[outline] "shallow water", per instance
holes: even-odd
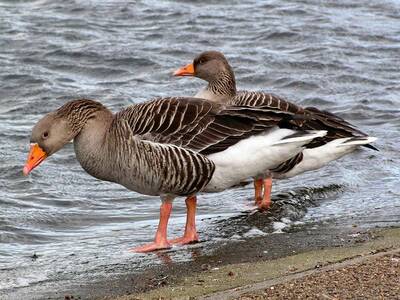
[[[94,280],[101,275],[123,272],[125,264],[138,271],[150,264],[157,263],[153,255],[138,255],[127,252],[128,248],[151,240],[158,221],[159,199],[131,192],[118,185],[98,181],[86,174],[78,164],[71,144],[46,161],[28,177],[22,176],[22,167],[27,155],[30,131],[34,123],[44,114],[73,98],[86,97],[100,100],[115,111],[127,105],[157,96],[178,95],[193,95],[205,83],[196,79],[178,79],[171,76],[173,70],[191,61],[200,51],[212,49],[224,51],[234,68],[240,89],[271,91],[303,105],[313,105],[337,113],[377,138],[380,152],[368,150],[359,151],[321,170],[290,180],[275,182],[273,199],[284,199],[282,206],[290,209],[285,213],[276,213],[273,225],[257,228],[266,232],[279,230],[294,221],[308,223],[334,219],[343,219],[343,225],[388,226],[400,224],[400,154],[400,79],[400,1],[267,1],[201,1],[150,1],[134,3],[119,1],[42,1],[0,1],[0,209],[0,290],[10,295],[21,287],[32,286],[40,282],[55,287],[69,281]],[[253,228],[238,228],[220,233],[220,226],[229,226],[231,218],[251,214],[252,184],[222,193],[205,195],[200,198],[198,215],[200,234],[211,247],[224,239],[249,237],[258,231]],[[178,236],[184,223],[185,212],[182,198],[175,201],[170,234]],[[190,259],[190,255],[182,253],[174,259]]]

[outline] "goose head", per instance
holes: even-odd
[[[23,169],[23,173],[27,175],[45,159],[61,149],[70,141],[74,138],[75,135],[73,129],[66,118],[57,116],[56,112],[51,112],[38,121],[34,127],[33,127],[30,139],[30,151],[27,160]]]
[[[77,99],[68,102],[55,111],[49,113],[39,120],[33,128],[30,139],[30,151],[27,160],[23,169],[23,173],[27,175],[45,159],[61,149],[78,135],[89,119],[95,118],[97,113],[100,111],[107,111],[105,107],[97,101],[85,99]]]
[[[211,82],[218,81],[220,77],[226,74],[233,77],[233,72],[227,60],[224,55],[220,52],[216,51],[205,51],[198,55],[193,61],[193,62],[177,70],[172,74],[175,76],[192,76],[197,77],[206,81],[210,83]]]

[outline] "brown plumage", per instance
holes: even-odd
[[[196,97],[207,99],[218,103],[222,103],[228,106],[246,106],[268,108],[276,109],[282,112],[289,112],[295,115],[289,122],[289,124],[303,130],[326,130],[328,135],[312,140],[306,147],[310,149],[317,149],[324,146],[330,147],[330,143],[334,142],[330,149],[324,148],[326,155],[320,157],[314,152],[308,152],[306,156],[298,154],[290,159],[282,163],[271,171],[275,177],[290,177],[300,173],[318,168],[332,160],[336,159],[350,152],[360,146],[362,146],[377,150],[374,146],[368,144],[375,139],[370,137],[345,120],[329,112],[320,110],[314,107],[308,107],[304,108],[275,95],[262,92],[237,91],[234,72],[223,54],[217,51],[207,51],[198,55],[193,61],[193,63],[181,68],[174,73],[175,76],[194,76],[202,79],[208,82],[207,87],[196,94]],[[343,143],[346,148],[342,148],[336,141]],[[322,162],[312,164],[313,160]],[[257,184],[256,190],[261,190]]]
[[[116,114],[116,120],[123,119],[127,121],[133,133],[144,139],[167,144],[172,144],[199,152],[203,154],[210,154],[224,150],[241,140],[253,135],[264,131],[278,125],[287,128],[297,129],[298,125],[292,120],[301,120],[302,116],[290,111],[283,111],[270,107],[250,107],[246,106],[240,107],[226,106],[201,99],[186,97],[168,97],[138,104],[129,107]]]
[[[328,134],[317,142],[313,141],[310,147],[315,147],[335,139],[347,137],[366,137],[367,135],[348,122],[338,116],[327,111],[323,111],[313,107],[308,107],[304,108],[294,103],[288,101],[274,94],[255,91],[237,91],[234,73],[226,58],[221,52],[215,51],[205,51],[197,56],[193,61],[193,67],[194,71],[192,75],[208,82],[208,85],[205,90],[199,92],[196,97],[204,98],[219,103],[223,103],[227,105],[238,106],[267,107],[274,108],[281,111],[293,113],[297,115],[303,115],[302,120],[295,123],[304,130],[327,130]],[[376,148],[368,144],[363,146],[377,150]],[[189,76],[189,74],[184,74],[184,76]]]
[[[318,147],[336,139],[350,137],[367,137],[367,134],[361,131],[351,124],[338,116],[326,111],[319,110],[318,108],[312,107],[303,108],[276,95],[270,93],[247,91],[239,91],[236,96],[232,98],[229,102],[230,105],[239,106],[244,105],[258,107],[269,107],[278,109],[282,111],[294,113],[298,116],[301,115],[303,118],[293,123],[298,125],[299,128],[306,130],[327,130],[327,135],[321,138],[313,140],[307,147],[310,148]],[[377,150],[375,147],[369,144],[362,145],[362,146]]]
[[[213,191],[225,189],[254,174],[243,172],[238,175],[232,172],[230,179],[225,181],[222,175],[227,167],[223,155],[214,158],[220,162],[219,172],[216,171],[216,163],[204,154],[216,154],[235,145],[240,142],[264,132],[262,139],[268,139],[268,132],[273,129],[276,143],[297,131],[282,129],[283,135],[279,135],[278,126],[297,127],[290,122],[298,117],[293,112],[283,112],[274,108],[230,107],[209,101],[183,97],[158,99],[130,106],[114,115],[107,108],[97,101],[86,99],[73,100],[45,116],[34,126],[31,136],[31,151],[24,169],[26,175],[46,158],[59,150],[67,143],[73,139],[76,156],[83,168],[90,174],[99,179],[118,183],[132,190],[149,195],[160,195],[163,201],[161,212],[161,224],[153,244],[136,250],[141,252],[169,247],[166,237],[166,227],[173,198],[177,196],[188,196],[188,207],[191,207],[191,222],[194,222],[193,197],[199,191]],[[303,145],[316,136],[326,134],[319,132],[315,134],[299,133],[300,139],[292,139],[293,148],[284,155],[288,157],[301,151]],[[274,157],[281,157],[279,146],[271,147],[275,153]],[[255,172],[262,172],[264,168],[256,166]],[[276,160],[269,163],[276,165],[284,160]],[[219,173],[215,180],[214,173]]]

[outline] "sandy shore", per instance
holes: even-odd
[[[237,299],[243,300],[252,299],[400,299],[400,249],[396,249],[391,251],[384,251],[381,253],[369,255],[347,260],[341,263],[337,263],[318,271],[308,271],[299,273],[293,276],[289,276],[281,278],[282,283],[278,284],[272,281],[265,281],[263,289],[258,289],[261,285],[253,286],[254,290],[251,292],[243,294]]]
[[[133,299],[356,299],[399,299],[400,291],[400,229],[384,229],[380,230],[371,230],[357,235],[360,239],[343,244],[315,250],[307,251],[274,259],[260,258],[256,261],[242,263],[214,264],[211,260],[209,265],[203,265],[202,269],[189,275],[178,276],[165,273],[163,278],[154,287],[143,293],[137,293],[116,297],[100,297],[106,299],[128,300]]]
[[[267,234],[242,239],[208,242],[145,255],[146,259],[158,263],[139,269],[135,264],[111,265],[104,269],[104,277],[86,281],[84,275],[78,284],[70,285],[63,282],[50,282],[28,287],[8,294],[0,295],[0,299],[96,299],[119,300],[148,299],[314,299],[399,299],[400,275],[400,228],[373,229],[360,227],[338,220],[333,222],[293,226],[289,231],[281,234]],[[221,223],[220,230],[237,230],[244,227],[244,220],[252,225],[263,219],[256,216],[252,219],[248,216]],[[186,254],[186,260],[180,259]]]

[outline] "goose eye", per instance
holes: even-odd
[[[205,60],[203,59],[201,59],[197,62],[200,64],[204,64],[205,62]]]
[[[49,134],[47,131],[42,134],[42,138],[44,139],[48,138]]]

